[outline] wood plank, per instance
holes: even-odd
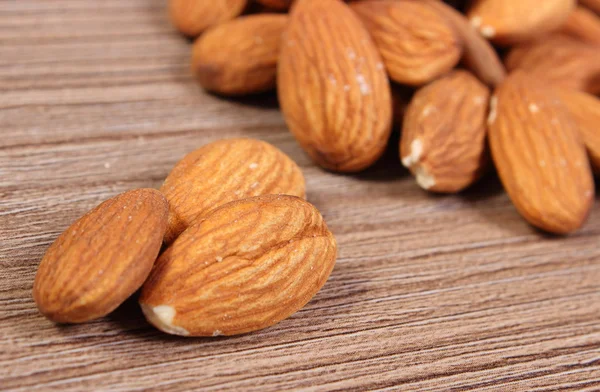
[[[0,1],[0,316],[0,390],[142,390],[273,391],[284,390],[408,390],[431,391],[470,390],[600,390],[600,208],[596,205],[585,228],[568,238],[548,237],[531,228],[519,217],[493,173],[461,195],[444,197],[430,195],[419,189],[397,160],[397,134],[386,156],[375,167],[357,175],[338,175],[315,168],[287,131],[273,94],[233,100],[205,94],[196,86],[188,69],[189,43],[169,27],[163,0],[51,0]],[[49,244],[75,219],[105,199],[134,187],[158,187],[174,164],[188,151],[223,137],[255,137],[275,144],[299,163],[306,176],[309,200],[321,210],[340,245],[339,259],[328,283],[303,310],[270,329],[237,337],[209,339],[184,339],[161,334],[146,323],[133,297],[106,318],[82,325],[58,326],[39,316],[30,294],[38,262]]]

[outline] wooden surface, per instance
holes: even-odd
[[[518,216],[494,175],[460,196],[435,197],[421,191],[398,163],[393,147],[388,157],[367,173],[353,176],[334,175],[316,168],[291,139],[271,95],[233,101],[206,95],[195,86],[188,70],[189,44],[167,24],[163,0],[1,0],[0,9],[0,390],[196,390],[233,391],[402,389],[432,391],[471,390],[600,390],[600,208],[596,206],[585,229],[567,238],[551,238],[534,231]],[[158,187],[176,161],[191,150],[218,138],[235,136],[259,137],[280,147],[301,165],[307,180],[309,198],[322,212],[340,244],[339,260],[328,283],[304,309],[276,326],[257,333],[232,338],[188,339],[167,336],[149,327],[133,299],[105,319],[82,325],[58,327],[38,314],[30,295],[37,264],[48,245],[76,218],[106,198],[135,187]]]

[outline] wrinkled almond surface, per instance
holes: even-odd
[[[493,98],[489,121],[489,140],[494,162],[504,186],[517,209],[532,225],[552,233],[565,234],[580,228],[589,214],[594,194],[594,184],[584,145],[578,134],[576,125],[569,115],[565,106],[553,91],[523,72],[517,71],[509,76],[497,89]]]
[[[456,66],[461,57],[462,49],[462,42],[457,36],[451,24],[434,9],[426,4],[409,0],[377,0],[352,3],[352,8],[361,19],[369,31],[383,59],[390,78],[398,83],[412,85],[422,85],[446,73]]]
[[[589,94],[569,89],[558,89],[558,93],[572,118],[576,122],[579,132],[582,137],[587,149],[592,166],[596,174],[600,174],[600,99]]]
[[[171,20],[174,26],[182,33],[191,37],[196,37],[209,27],[237,17],[242,13],[246,6],[248,0],[169,0],[169,11]]]
[[[383,62],[367,31],[349,7],[339,0],[297,0],[292,8],[288,30],[284,33],[278,69],[278,97],[288,127],[300,144],[315,162],[328,169],[345,172],[361,171],[372,164],[383,154],[391,131],[392,110],[390,87]]]
[[[537,78],[545,80],[558,86],[575,89],[591,93],[600,93],[600,51],[597,46],[585,43],[571,37],[559,35],[553,35],[533,42],[516,46],[512,49],[506,59],[507,70],[519,69],[535,75]]]
[[[212,210],[231,201],[264,194],[288,194],[305,198],[305,182],[302,172],[295,162],[277,148],[265,142],[252,139],[225,139],[208,144],[188,154],[175,166],[162,185],[161,190],[169,202],[169,222],[165,238],[165,243],[170,243],[193,222]]]
[[[468,11],[468,16],[473,26],[478,29],[483,36],[499,44],[510,44],[530,40],[557,29],[564,23],[576,4],[576,0],[474,0]]]
[[[50,246],[39,265],[33,288],[33,296],[40,311],[51,320],[64,323],[79,323],[105,316],[122,303],[142,285],[150,272],[160,249],[167,222],[168,209],[166,200],[158,191],[151,189],[139,189],[124,193],[102,203],[75,222]]]
[[[280,38],[288,19],[286,15],[272,14],[257,14],[243,17],[227,22],[210,29],[196,41],[193,48],[192,63],[192,70],[201,86],[210,91],[226,95],[237,95],[261,92],[275,88],[277,60],[279,53]]]
[[[486,122],[490,95],[488,88],[467,71],[455,71],[418,90],[407,109],[402,133],[400,150],[402,162],[416,177],[418,183],[422,188],[437,192],[453,193],[464,189],[478,179],[482,173],[486,162]]]
[[[226,204],[196,223],[183,233],[160,258],[144,286],[139,300],[147,319],[158,328],[168,333],[186,336],[211,336],[240,334],[266,328],[286,318],[304,306],[322,287],[332,271],[336,256],[336,242],[316,208],[299,197],[281,195],[265,195]]]

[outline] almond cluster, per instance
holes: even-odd
[[[493,165],[519,213],[531,224],[550,233],[567,234],[581,227],[589,214],[594,196],[593,172],[600,172],[600,0],[484,0],[462,1],[414,0],[255,0],[170,0],[172,23],[184,34],[194,39],[191,69],[202,87],[211,92],[230,97],[276,89],[287,126],[305,152],[321,167],[338,172],[356,172],[371,166],[385,151],[395,124],[401,129],[400,160],[415,177],[417,184],[428,191],[440,193],[460,192],[481,178]]]
[[[337,253],[336,242],[318,210],[305,200],[305,181],[299,167],[285,154],[268,143],[250,139],[231,139],[211,143],[187,155],[172,170],[160,190],[140,189],[129,191],[104,202],[71,225],[48,249],[39,266],[32,293],[39,310],[51,320],[63,323],[80,323],[106,316],[141,287],[139,303],[148,321],[164,332],[185,336],[212,336],[241,334],[270,326],[286,318],[304,306],[322,287],[332,271]]]

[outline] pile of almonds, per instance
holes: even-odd
[[[111,312],[141,287],[139,303],[148,321],[164,332],[185,336],[212,336],[240,334],[268,327],[286,318],[304,306],[322,287],[332,271],[337,253],[336,241],[317,209],[305,200],[305,181],[299,167],[281,151],[266,142],[249,139],[231,139],[211,143],[187,155],[172,170],[160,190],[140,189],[129,191],[104,202],[71,225],[48,249],[39,266],[34,283],[33,296],[40,311],[51,320],[63,323],[81,323],[102,317]]]
[[[600,172],[600,68],[600,0],[484,0],[462,1],[416,0],[278,0],[170,0],[171,21],[182,33],[195,39],[191,68],[202,88],[217,94],[235,96],[277,89],[280,106],[290,131],[307,154],[320,166],[337,172],[356,172],[371,166],[385,151],[395,122],[401,127],[400,162],[410,170],[421,187],[431,192],[452,193],[464,190],[486,174],[493,163],[515,207],[530,224],[549,232],[564,235],[580,228],[588,216],[594,197],[593,171]]]
[[[277,89],[280,105],[289,129],[307,154],[326,170],[355,173],[372,165],[387,147],[394,123],[401,124],[400,159],[424,190],[452,194],[465,189],[482,177],[493,163],[513,203],[524,218],[534,226],[553,233],[567,234],[583,226],[594,198],[593,172],[600,173],[600,22],[600,0],[481,0],[444,2],[436,0],[361,0],[348,3],[338,0],[170,0],[171,21],[183,34],[195,38],[191,67],[202,88],[221,95],[236,96]],[[132,190],[104,202],[74,223],[50,246],[39,267],[34,284],[34,298],[41,312],[55,322],[78,323],[106,316],[141,287],[139,303],[148,321],[165,332],[185,336],[211,336],[241,334],[271,326],[302,308],[324,284],[333,269],[337,253],[335,240],[317,209],[305,200],[305,181],[299,168],[289,157],[265,142],[247,139],[217,141],[188,154],[173,168],[160,190],[144,189]]]

